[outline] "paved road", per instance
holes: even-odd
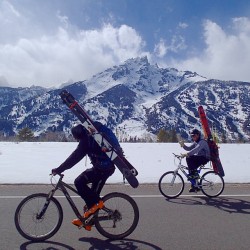
[[[48,241],[41,243],[32,243],[21,237],[16,230],[14,224],[14,213],[18,204],[24,196],[37,192],[47,192],[50,186],[42,185],[0,185],[1,192],[0,195],[0,236],[0,250],[14,250],[18,249],[25,250],[53,250],[69,250],[73,249],[80,250],[86,249],[93,250],[117,250],[121,249],[132,250],[143,249],[141,250],[178,249],[184,250],[186,249],[233,250],[250,249],[250,185],[237,185],[227,184],[222,196],[214,199],[208,199],[202,195],[196,196],[190,196],[187,192],[182,196],[177,199],[169,201],[160,195],[157,186],[158,185],[142,185],[137,189],[122,185],[109,185],[105,187],[103,194],[113,191],[119,191],[127,193],[133,196],[139,206],[140,212],[140,222],[134,233],[124,240],[114,241],[107,240],[98,233],[95,228],[90,232],[79,230],[71,224],[71,220],[74,216],[69,207],[66,200],[61,197],[57,198],[64,208],[64,219],[63,224],[58,233]],[[81,198],[73,198],[80,207],[81,205]]]

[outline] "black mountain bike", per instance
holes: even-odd
[[[83,218],[69,194],[67,188],[77,194],[78,194],[76,189],[62,181],[64,175],[60,174],[60,178],[56,184],[52,183],[53,175],[51,178],[51,183],[54,187],[48,194],[42,193],[33,194],[24,198],[18,206],[16,210],[14,219],[16,227],[19,233],[25,238],[32,241],[43,241],[55,235],[61,226],[63,219],[63,211],[62,207],[54,195],[57,190],[61,190],[68,201],[75,214],[83,223],[83,227],[88,225],[95,226],[99,233],[108,238],[114,240],[121,239],[131,234],[137,226],[139,219],[139,210],[135,201],[129,196],[123,193],[114,192],[106,195],[101,199],[104,201],[104,207],[96,212],[88,218]]]
[[[176,198],[182,194],[185,185],[183,177],[180,175],[179,170],[180,170],[196,189],[196,192],[200,191],[207,196],[211,198],[219,196],[223,192],[224,188],[224,180],[222,176],[221,176],[210,168],[206,168],[203,164],[197,169],[198,173],[195,179],[189,178],[187,166],[181,165],[182,156],[174,154],[174,157],[179,160],[177,168],[173,171],[169,171],[163,174],[160,178],[158,184],[159,189],[162,195],[169,199]],[[210,170],[200,176],[201,171],[206,169]]]

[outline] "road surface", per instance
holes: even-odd
[[[43,192],[47,193],[50,189],[50,185],[0,185],[1,190],[0,197],[0,234],[1,250],[15,250],[19,249],[24,250],[38,250],[43,249],[52,250],[69,250],[73,249],[80,250],[86,249],[93,250],[120,250],[118,249],[135,250],[139,249],[146,250],[172,249],[181,250],[189,249],[210,250],[233,250],[250,249],[250,184],[226,184],[223,194],[219,198],[210,199],[201,194],[196,196],[188,194],[188,187],[186,187],[183,195],[176,199],[172,200],[166,200],[159,192],[156,184],[146,184],[134,189],[126,185],[121,184],[119,185],[106,185],[102,193],[104,194],[114,191],[124,192],[132,196],[138,204],[140,212],[140,220],[137,228],[129,237],[122,240],[114,241],[108,240],[99,234],[94,227],[91,233],[71,225],[71,220],[75,217],[65,198],[62,197],[60,192],[56,194],[58,199],[64,210],[64,218],[62,226],[55,236],[43,243],[32,243],[23,238],[17,231],[14,224],[14,215],[16,207],[24,197],[32,193]],[[79,206],[82,206],[81,198],[76,197],[74,200]]]

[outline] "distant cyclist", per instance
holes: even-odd
[[[183,157],[186,157],[186,161],[188,166],[190,179],[191,178],[195,178],[197,175],[197,168],[201,165],[205,165],[210,159],[210,150],[207,141],[201,138],[201,134],[199,130],[195,129],[190,130],[190,135],[193,141],[193,142],[190,146],[186,146],[183,141],[179,142],[181,146],[184,149],[189,152],[185,154],[182,154]],[[192,184],[189,192],[194,192],[197,190],[196,189]]]
[[[86,218],[97,211],[99,209],[103,208],[104,204],[100,197],[100,193],[106,181],[115,171],[115,167],[113,163],[105,153],[105,149],[100,147],[87,130],[80,123],[71,129],[72,135],[79,143],[77,147],[73,152],[58,168],[52,169],[52,173],[53,175],[62,173],[66,170],[71,168],[81,160],[87,155],[88,155],[93,165],[93,167],[84,171],[76,178],[74,183],[79,195],[83,198],[86,203],[86,207],[84,208],[84,212],[83,217]],[[71,222],[78,227],[82,226],[82,222],[78,219],[75,219]],[[91,230],[91,226],[88,226],[84,229]],[[98,121],[94,124],[98,127]],[[87,185],[91,182],[91,188]]]

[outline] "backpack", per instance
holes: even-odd
[[[123,151],[116,136],[115,135],[112,130],[105,125],[104,125],[100,122],[94,122],[94,125],[98,131],[112,146],[119,155],[123,155]]]
[[[123,151],[121,147],[117,138],[111,129],[99,122],[94,122],[94,125],[95,127],[102,136],[111,144],[113,149],[119,154],[117,155],[123,156]],[[111,166],[112,164],[112,162],[109,157],[107,157],[106,153],[103,152],[102,154],[97,157],[98,159],[99,157],[99,165],[103,168],[107,168]]]
[[[206,139],[207,142],[210,150],[210,160],[212,161],[216,160],[219,156],[219,150],[218,146],[214,140],[212,139]]]

